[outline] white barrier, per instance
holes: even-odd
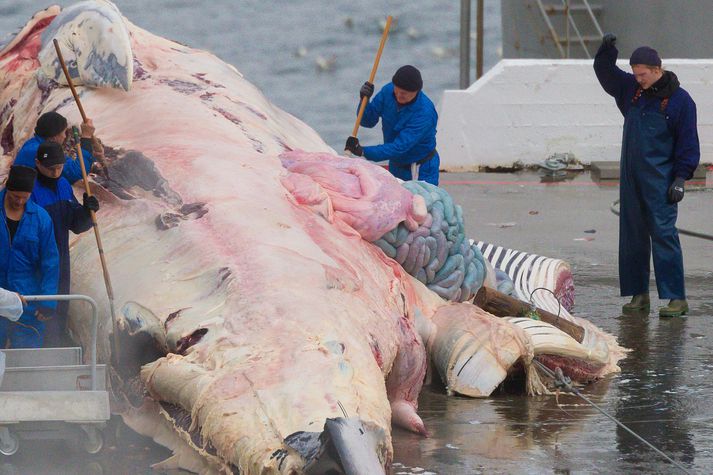
[[[441,168],[449,171],[474,170],[480,167],[510,166],[517,161],[527,164],[535,164],[555,153],[572,153],[580,162],[619,161],[623,119],[615,104],[614,99],[603,91],[594,75],[592,60],[503,60],[466,90],[446,90],[440,104],[437,141],[441,162]],[[664,67],[676,73],[682,85],[697,103],[699,136],[701,143],[702,163],[713,163],[713,60],[664,60]],[[630,71],[628,61],[618,61],[619,68]]]

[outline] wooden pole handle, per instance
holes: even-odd
[[[114,304],[114,298],[113,289],[104,252],[96,216],[94,211],[90,210],[89,213],[94,231],[107,294],[109,300],[113,335],[113,353],[114,361],[119,362],[119,339],[117,321]],[[79,134],[77,128],[73,126],[73,132],[76,143],[76,148],[82,174],[85,191],[88,196],[92,196],[84,163]]]
[[[529,312],[530,306],[526,303],[495,290],[483,286],[476,295],[473,303],[486,311],[498,317],[520,316]],[[541,320],[554,326],[574,338],[577,342],[582,343],[584,336],[584,329],[580,326],[565,319],[544,310],[537,308],[536,310]]]
[[[382,35],[381,40],[370,75],[369,80],[373,85],[380,60],[389,32],[392,20],[392,16],[390,14],[387,18],[385,27]],[[359,127],[368,101],[368,97],[364,96],[361,100],[360,106],[356,121],[351,136],[356,138],[357,136]]]
[[[90,215],[97,243],[105,285],[109,302],[112,325],[113,336],[112,343],[112,356],[115,362],[120,361],[119,353],[120,355],[118,328],[114,302],[113,290],[97,223],[95,213],[90,210]],[[58,42],[55,37],[53,42],[58,58],[66,79],[78,108],[84,123],[88,120],[62,55]],[[91,196],[91,194],[81,148],[81,142],[78,131],[75,127],[73,131],[85,189],[88,196]]]
[[[59,44],[57,39],[53,39],[53,43],[57,54],[58,59],[63,70],[64,74],[74,98],[77,105],[82,118],[83,122],[87,122],[87,117],[82,106],[80,99],[77,93],[74,85],[62,55]]]

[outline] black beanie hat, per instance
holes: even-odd
[[[55,136],[67,128],[67,121],[65,117],[56,112],[53,111],[42,114],[37,121],[35,129],[35,134],[45,139],[47,138]]]
[[[36,176],[36,169],[25,166],[19,165],[15,165],[10,167],[6,185],[7,190],[22,192],[32,192],[34,187]]]
[[[65,164],[65,160],[64,152],[61,145],[54,142],[46,141],[39,145],[36,156],[37,160],[44,166],[50,167],[62,164]]]
[[[422,78],[419,70],[413,66],[409,65],[406,65],[399,68],[394,75],[391,82],[396,86],[407,91],[413,92],[417,92],[421,90],[423,86]]]
[[[650,47],[646,46],[641,46],[634,51],[631,56],[629,61],[630,65],[644,65],[648,66],[661,67],[662,62],[660,57],[657,51]]]

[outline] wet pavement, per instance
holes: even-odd
[[[616,183],[594,184],[587,173],[573,175],[561,183],[542,183],[538,174],[442,174],[442,184],[463,207],[469,237],[569,261],[573,270],[577,294],[574,312],[618,337],[620,344],[633,350],[620,363],[623,372],[583,388],[582,393],[694,473],[713,473],[713,246],[713,242],[682,236],[690,312],[686,318],[659,319],[656,312],[659,302],[652,291],[652,311],[649,315],[621,316],[620,307],[626,300],[618,296],[617,245],[619,220],[609,209],[618,196]],[[419,411],[432,435],[427,439],[394,428],[394,474],[580,474],[679,473],[677,469],[576,396],[528,397],[503,390],[484,400],[446,396],[443,386],[436,382],[422,391]],[[0,474],[122,474],[151,473],[150,465],[170,455],[165,450],[123,428],[109,430],[106,449],[97,456],[76,455],[60,443],[38,442],[25,444],[22,451],[11,458],[0,458]],[[713,191],[688,191],[680,207],[679,227],[713,235]]]
[[[63,440],[43,441],[21,441],[20,450],[11,457],[0,456],[0,475],[114,475],[155,474],[162,473],[151,470],[150,466],[171,456],[170,451],[156,444],[150,439],[140,436],[129,429],[117,419],[113,419],[109,427],[104,431],[105,445],[102,451],[95,455],[87,454],[73,444]],[[174,471],[175,474],[188,472]]]
[[[538,174],[444,174],[441,183],[463,207],[468,234],[476,239],[569,261],[572,266],[577,294],[574,312],[618,337],[620,344],[633,350],[620,363],[622,372],[583,388],[583,394],[693,473],[713,473],[713,242],[682,236],[687,290],[691,312],[686,318],[660,319],[657,313],[658,304],[652,280],[652,312],[648,315],[621,316],[620,306],[628,300],[619,297],[617,261],[618,219],[609,209],[618,196],[617,183],[594,184],[586,172],[560,183],[541,183]],[[530,397],[501,392],[483,400],[444,396],[444,388],[434,385],[423,390],[419,408],[432,437],[426,440],[395,429],[394,442],[396,464],[394,473],[484,474],[657,473],[683,473],[576,396]],[[713,191],[688,191],[679,209],[679,227],[713,235]]]

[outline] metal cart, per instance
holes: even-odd
[[[53,295],[49,296],[25,296],[26,301],[45,301],[78,300],[88,302],[92,308],[92,323],[90,351],[90,364],[83,364],[81,347],[63,348],[14,349],[4,350],[6,362],[5,374],[0,385],[0,453],[8,457],[18,451],[21,440],[38,439],[69,439],[91,454],[99,452],[103,446],[102,429],[110,418],[109,399],[106,389],[106,366],[96,364],[98,319],[96,302],[90,297],[82,295]]]

